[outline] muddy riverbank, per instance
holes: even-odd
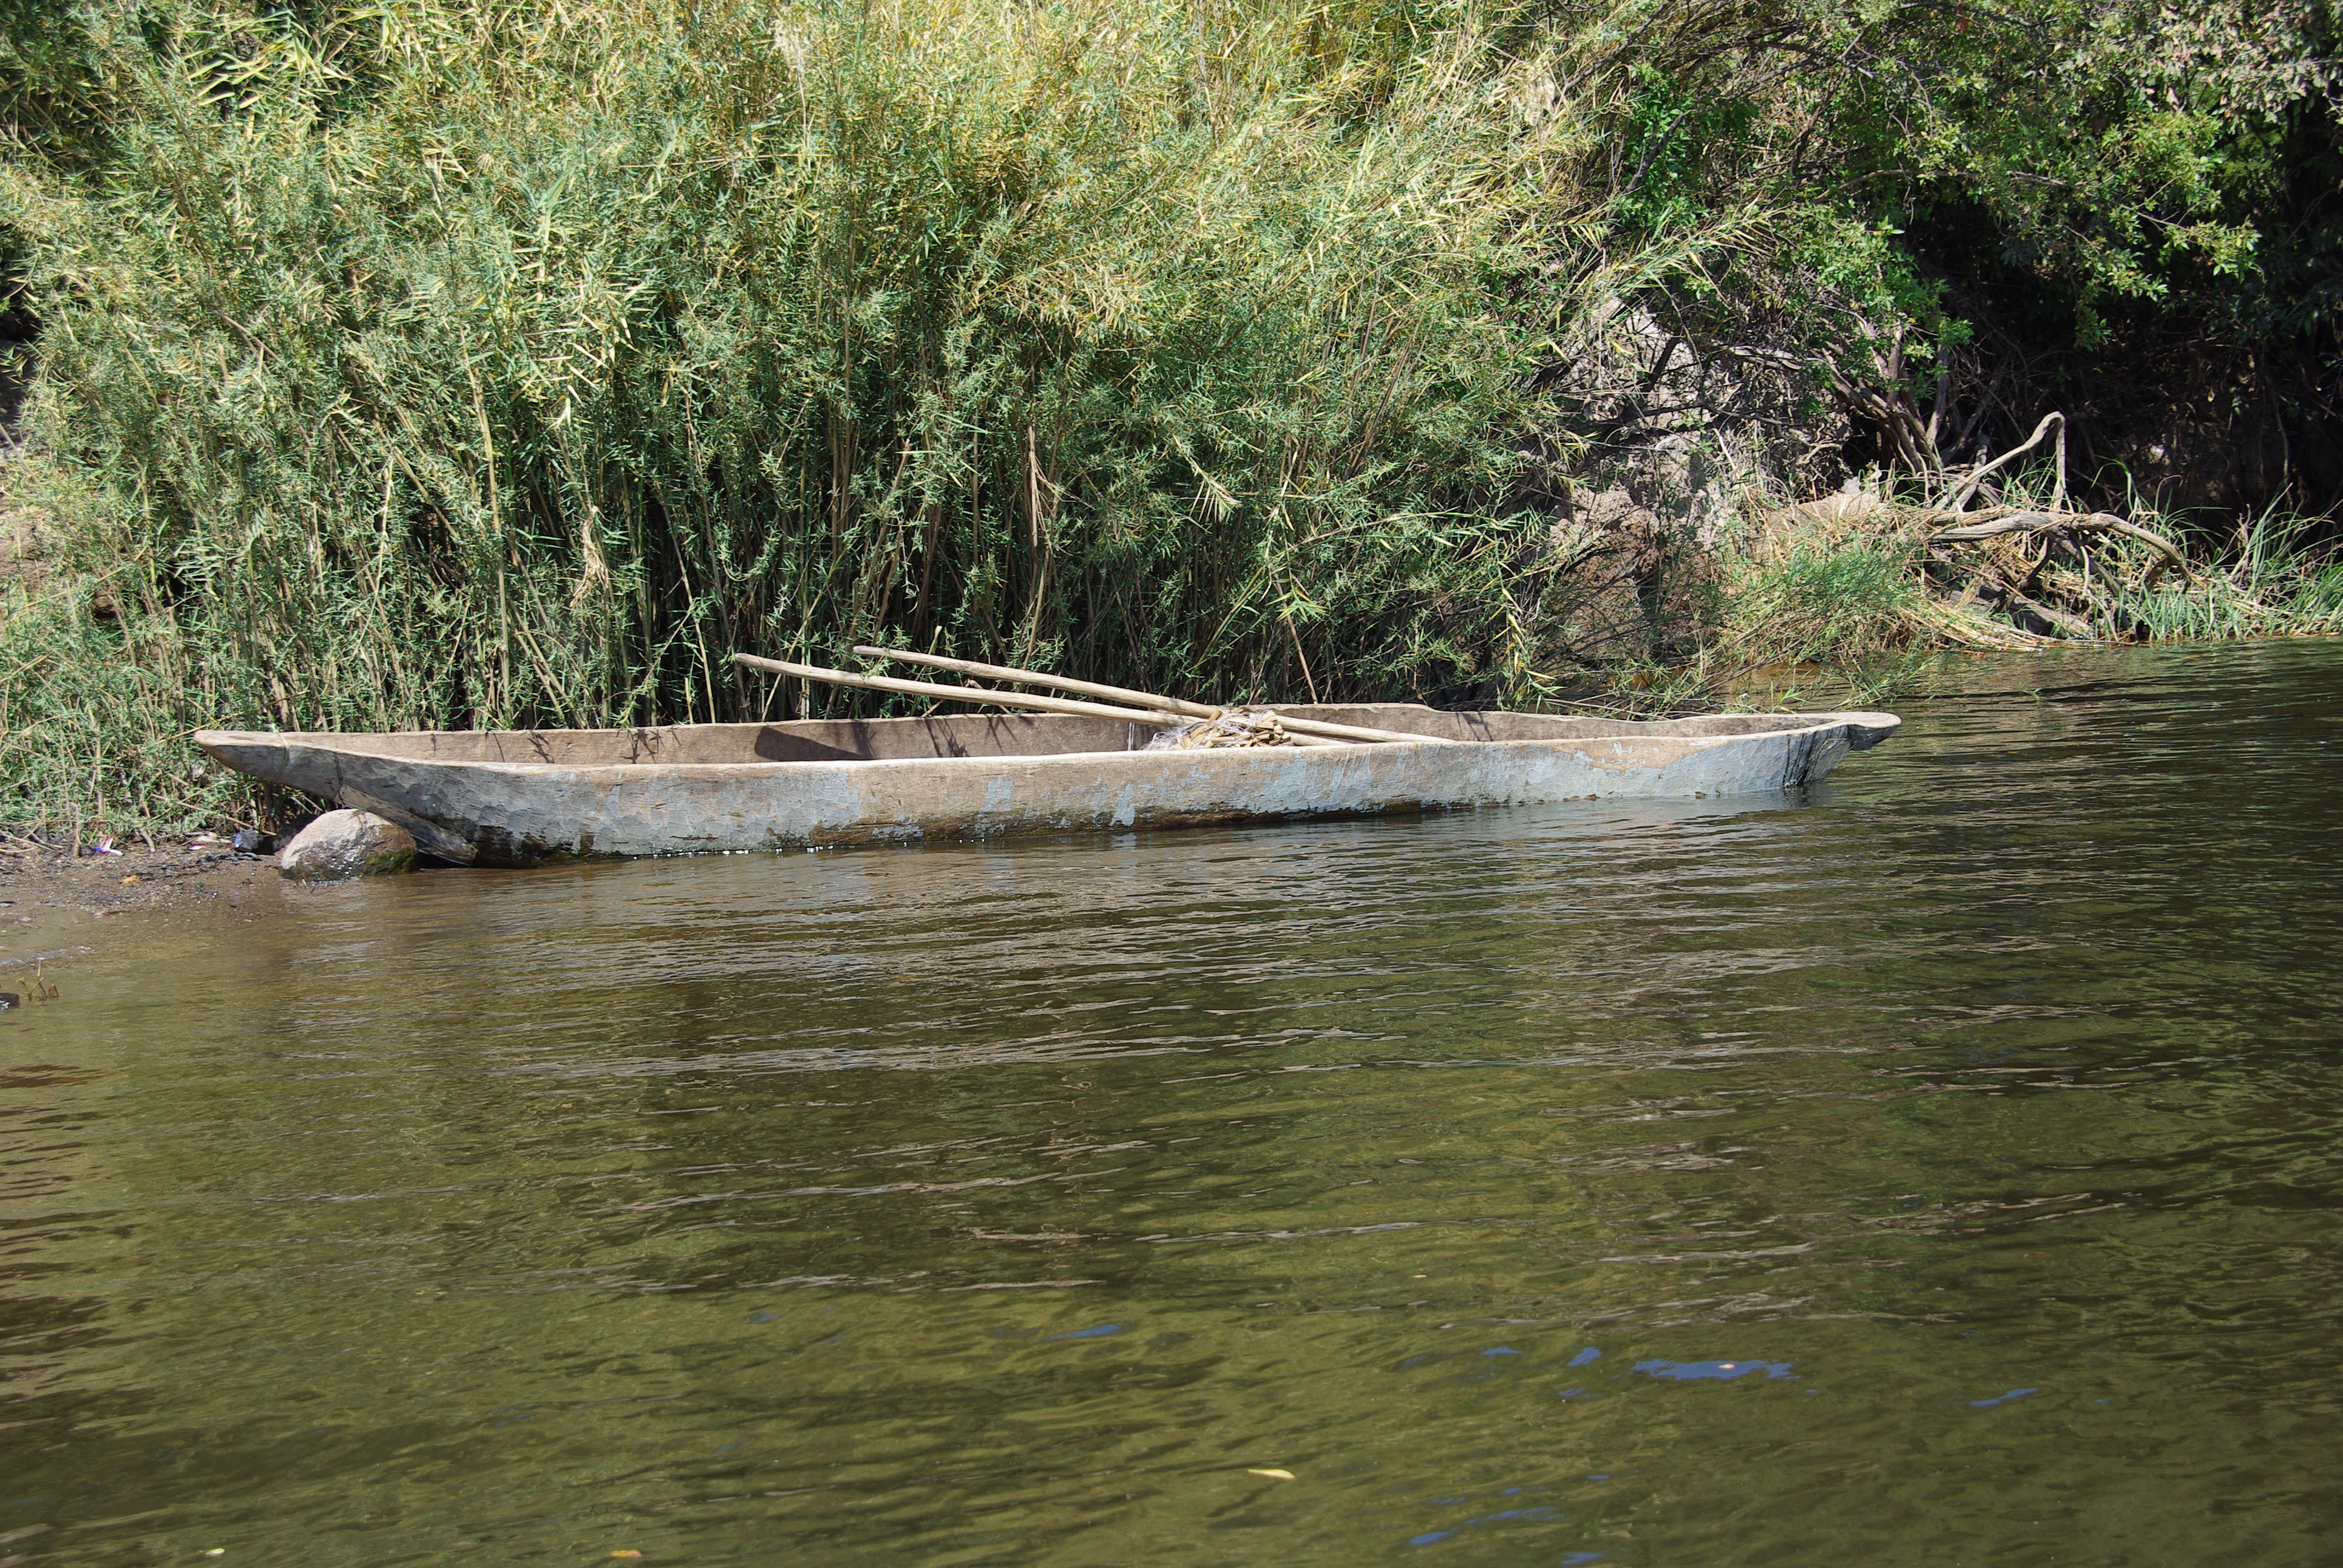
[[[36,964],[55,954],[85,944],[94,924],[133,911],[185,911],[200,917],[248,918],[280,908],[286,888],[272,857],[159,841],[152,848],[135,840],[119,854],[74,857],[63,849],[15,848],[0,856],[0,967]]]

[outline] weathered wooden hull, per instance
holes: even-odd
[[[1818,781],[1849,753],[1882,740],[1899,721],[1883,713],[1727,717],[1643,724],[1513,714],[1449,714],[1404,704],[1287,711],[1471,742],[1174,751],[1140,750],[1151,732],[1108,720],[1016,715],[587,731],[360,735],[202,731],[196,741],[223,765],[339,804],[393,809],[475,847],[481,861],[511,864],[560,856],[622,856],[875,843],[1423,810],[1617,797],[1694,798],[1777,792]]]

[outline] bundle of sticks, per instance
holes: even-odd
[[[1188,748],[1271,745],[1299,746],[1402,743],[1456,744],[1441,738],[1329,722],[1252,708],[1222,708],[1129,689],[1071,679],[1040,672],[905,650],[858,646],[852,651],[859,656],[951,670],[984,678],[1070,692],[1101,701],[1051,697],[972,686],[942,684],[863,674],[738,653],[732,657],[741,666],[812,681],[952,701],[1118,719],[1153,727],[1172,736],[1172,744]]]

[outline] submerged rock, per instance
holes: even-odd
[[[417,839],[404,829],[369,811],[338,809],[317,817],[286,845],[278,859],[282,875],[299,879],[328,879],[408,871],[415,867],[417,856]]]

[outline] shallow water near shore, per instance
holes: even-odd
[[[50,969],[60,1000],[0,1014],[0,1561],[83,1564],[499,1563],[2315,1563],[2334,1559],[2343,1497],[2333,1462],[2343,1397],[2343,1037],[2333,998],[2343,962],[2343,644],[2091,652],[1952,665],[1900,736],[1799,799],[1610,805],[1028,843],[444,874],[300,892],[272,920],[115,921],[99,949]]]

